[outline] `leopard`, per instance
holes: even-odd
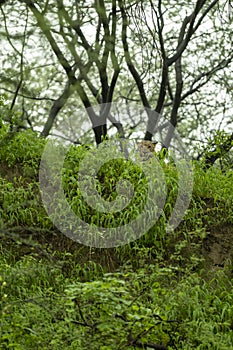
[[[153,157],[153,153],[155,152],[155,147],[157,143],[158,142],[147,141],[149,140],[144,140],[137,143],[137,145],[139,154],[142,160],[146,160]]]

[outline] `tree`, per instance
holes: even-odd
[[[126,102],[136,100],[146,108],[148,121],[144,131],[146,140],[151,140],[157,130],[158,119],[162,113],[170,122],[161,126],[161,141],[168,146],[172,140],[174,128],[178,128],[181,135],[188,138],[190,133],[192,139],[198,136],[193,133],[201,127],[207,135],[211,114],[214,119],[217,110],[218,117],[225,113],[226,119],[225,126],[230,115],[230,88],[233,78],[226,79],[232,66],[232,58],[231,29],[228,16],[224,14],[224,8],[218,1],[198,0],[194,3],[170,1],[152,0],[132,2],[119,0],[90,2],[84,1],[74,3],[57,0],[43,4],[39,1],[20,0],[11,2],[17,7],[30,10],[34,17],[29,16],[31,22],[36,21],[40,34],[33,23],[29,29],[34,31],[30,36],[38,35],[46,48],[45,52],[50,53],[51,63],[56,65],[52,73],[49,68],[46,72],[48,81],[54,83],[56,98],[51,98],[49,115],[40,135],[47,136],[58,117],[58,113],[73,104],[77,106],[77,95],[87,110],[94,131],[97,144],[106,136],[107,130],[106,122],[107,118],[118,128],[118,132],[123,136],[123,126],[111,113],[111,101]],[[133,118],[127,121],[130,127],[141,123]],[[103,104],[98,115],[94,108],[95,104]],[[54,72],[60,83],[56,84],[51,77]],[[216,91],[226,92],[216,99]],[[23,83],[18,94],[22,93]],[[125,129],[129,129],[126,122]],[[9,12],[6,17],[12,16]]]
[[[82,25],[85,23],[81,9],[86,7],[92,11],[92,5],[87,5],[83,2],[75,5],[75,18],[72,14],[74,6],[65,6],[62,0],[56,1],[56,19],[59,25],[59,31],[53,28],[53,24],[48,22],[46,17],[49,6],[42,8],[34,2],[28,0],[21,2],[26,4],[36,18],[38,25],[49,43],[59,63],[64,70],[67,76],[67,84],[62,95],[57,101],[60,107],[69,96],[72,89],[77,91],[81,100],[87,111],[93,127],[97,145],[101,142],[103,136],[105,137],[107,133],[106,120],[109,114],[114,90],[119,75],[120,69],[117,57],[115,53],[116,27],[116,4],[114,0],[111,7],[112,14],[111,19],[111,30],[104,1],[97,2],[93,9],[97,17],[97,21],[92,17],[89,22],[94,21],[96,30],[94,45],[90,45],[82,30]],[[84,81],[91,93],[99,103],[105,104],[99,115],[97,115],[93,108],[89,97],[83,85]],[[100,87],[96,87],[87,74],[95,67],[99,75]],[[48,125],[55,116],[50,112],[50,116],[42,133],[43,136],[47,134]],[[108,68],[109,70],[109,59],[111,59],[112,69],[112,76],[109,80]],[[81,47],[87,56],[83,59],[79,49]],[[55,33],[60,37],[57,41],[55,38]],[[64,46],[67,50],[65,55],[63,52]],[[78,46],[74,45],[78,42]]]
[[[152,121],[149,115],[147,131],[145,135],[145,140],[152,140],[153,130],[156,125],[159,114],[163,112],[168,116],[171,125],[175,127],[185,121],[182,115],[185,111],[185,103],[192,111],[195,111],[191,105],[193,101],[197,117],[201,117],[197,106],[203,101],[203,88],[208,88],[215,78],[220,83],[217,74],[222,71],[232,65],[232,46],[225,34],[230,33],[227,22],[222,28],[217,27],[214,16],[218,13],[218,1],[197,1],[194,5],[187,2],[180,4],[174,2],[158,1],[155,5],[153,1],[140,1],[135,10],[138,14],[136,26],[139,45],[144,46],[147,39],[149,53],[156,63],[154,68],[152,59],[143,59],[143,69],[139,70],[136,63],[137,57],[132,58],[127,36],[128,22],[135,22],[132,12],[127,14],[123,1],[119,1],[123,20],[122,31],[122,38],[126,62],[138,89],[144,107],[152,109],[150,95],[146,91],[145,87],[148,83],[145,78],[144,71],[148,73],[159,71],[154,75],[160,82],[156,90],[154,114],[152,114]],[[165,144],[169,145],[172,137],[172,132],[168,132],[165,138]],[[214,55],[213,47],[217,50],[218,44],[222,51],[222,55]],[[193,58],[202,56],[206,58],[203,62],[193,62]],[[203,20],[207,20],[210,32],[205,36],[206,26]],[[173,13],[175,17],[173,25],[169,25],[169,21]],[[213,35],[218,32],[219,38],[214,41]],[[190,11],[190,15],[185,15],[184,4],[186,12]],[[214,60],[208,56],[212,52]],[[147,17],[148,12],[151,16],[149,21]],[[139,54],[143,56],[143,49]],[[204,52],[209,48],[207,55]],[[169,26],[169,31],[165,28]]]

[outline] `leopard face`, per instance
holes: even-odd
[[[140,156],[140,157],[145,158],[152,156],[152,152],[153,154],[155,151],[155,149],[156,143],[151,141],[144,140],[139,142],[138,141],[137,147],[138,145],[138,149]]]

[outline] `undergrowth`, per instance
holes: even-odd
[[[222,170],[216,167],[205,170],[193,161],[194,186],[189,207],[182,222],[174,232],[166,232],[166,224],[177,198],[177,173],[175,165],[161,161],[157,176],[164,174],[164,183],[155,178],[152,183],[159,191],[165,187],[167,192],[161,217],[142,236],[131,242],[131,235],[127,244],[111,249],[89,248],[61,236],[46,212],[41,198],[39,180],[40,161],[46,142],[30,131],[13,134],[4,125],[0,130],[0,232],[1,236],[0,275],[0,297],[1,301],[0,330],[0,349],[93,349],[153,349],[160,344],[165,349],[233,349],[233,309],[232,260],[228,260],[223,269],[206,268],[203,253],[203,245],[213,227],[231,226],[233,219],[233,175],[231,168]],[[95,148],[82,146],[72,146],[66,156],[61,175],[64,196],[77,216],[91,225],[100,225],[105,228],[126,224],[143,212],[145,203],[150,199],[147,194],[150,180],[145,173],[145,165],[122,159],[110,159],[96,170]],[[80,183],[80,173],[84,185],[90,185],[94,175],[96,194],[111,206],[124,206],[123,210],[102,212],[84,197]],[[58,179],[48,177],[48,183],[56,189]],[[126,197],[132,194],[130,184],[134,187],[131,203],[124,202]],[[89,159],[88,163],[81,164],[85,157]],[[55,197],[50,200],[59,203],[59,198]],[[153,169],[153,160],[147,173]]]

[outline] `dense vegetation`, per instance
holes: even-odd
[[[233,298],[232,265],[233,182],[232,169],[213,167],[204,171],[200,163],[194,163],[194,187],[191,203],[184,219],[175,232],[166,234],[165,223],[176,194],[176,173],[174,165],[160,161],[166,176],[166,182],[169,190],[163,214],[155,225],[144,235],[134,242],[117,248],[101,249],[86,247],[67,238],[56,229],[47,215],[41,201],[38,174],[41,157],[46,141],[30,131],[11,133],[6,125],[2,123],[0,157],[0,232],[1,236],[0,277],[1,316],[0,323],[0,348],[20,350],[30,349],[90,349],[95,350],[120,349],[233,349]],[[72,146],[64,164],[63,184],[68,200],[87,220],[97,220],[97,213],[88,212],[89,208],[80,200],[74,168],[89,150],[83,146]],[[139,186],[138,191],[143,192],[146,181],[138,167],[131,163],[117,160],[108,167],[103,168],[99,174],[101,195],[110,198],[115,196],[111,181],[123,173]],[[132,204],[132,216],[137,209],[137,199]]]
[[[30,0],[0,0],[0,15],[2,26],[0,41],[2,47],[0,79],[0,312],[0,350],[68,349],[83,350],[166,349],[233,350],[233,285],[232,281],[233,197],[232,68],[232,2],[212,0],[181,1],[121,0],[96,1]],[[141,149],[135,142],[142,138],[152,146],[154,141],[161,143],[161,151],[140,155]],[[178,160],[188,155],[192,158],[190,169]],[[179,215],[183,218],[179,225],[172,226]],[[57,136],[73,146],[59,144]],[[125,151],[119,157],[118,149]]]

